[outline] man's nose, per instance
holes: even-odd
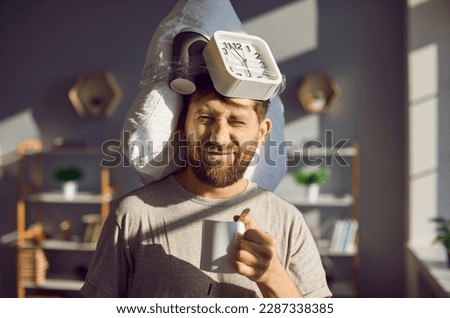
[[[230,140],[230,133],[229,129],[228,124],[223,122],[224,121],[217,121],[212,125],[211,130],[210,141],[211,141],[218,145],[222,146],[226,146],[229,144]]]

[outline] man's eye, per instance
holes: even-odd
[[[204,121],[209,120],[207,121],[212,120],[212,117],[208,116],[207,116],[199,116],[198,119]]]
[[[238,126],[241,126],[246,125],[245,122],[236,120],[232,121],[231,120],[230,125]]]

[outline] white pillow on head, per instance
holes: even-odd
[[[150,42],[141,81],[141,89],[127,115],[122,128],[122,134],[125,154],[139,177],[142,183],[147,184],[161,179],[170,174],[175,172],[178,168],[174,160],[178,155],[173,144],[174,136],[180,112],[183,105],[183,97],[172,90],[169,86],[170,66],[173,40],[176,35],[187,30],[198,33],[209,39],[215,31],[220,30],[239,32],[244,32],[242,25],[229,0],[180,0],[172,10],[161,22],[155,31]],[[267,115],[273,124],[269,139],[268,147],[260,148],[245,174],[246,178],[258,184],[263,188],[273,191],[281,180],[286,171],[286,158],[283,146],[284,136],[284,107],[280,98],[276,97],[271,100]]]

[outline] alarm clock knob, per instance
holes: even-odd
[[[190,31],[185,31],[176,35],[173,41],[172,50],[172,70],[169,82],[171,89],[180,94],[185,95],[191,94],[195,91],[196,87],[193,79],[194,75],[192,69],[198,69],[198,65],[192,65],[195,64],[203,63],[202,54],[203,49],[208,42],[208,41],[205,37],[198,33]]]
[[[170,81],[170,88],[174,91],[178,93],[178,94],[187,95],[194,93],[196,89],[196,86],[193,81],[190,80],[185,78],[176,78]]]

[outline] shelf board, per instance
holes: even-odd
[[[0,237],[0,244],[5,245],[11,245],[16,244],[17,240],[17,231],[13,231],[5,234],[1,236]]]
[[[58,203],[81,204],[99,204],[105,201],[109,203],[112,199],[112,196],[110,195],[105,196],[104,201],[101,194],[92,193],[88,192],[80,192],[75,196],[73,200],[69,200],[65,198],[65,197],[61,191],[51,191],[49,192],[41,192],[29,194],[24,196],[25,201],[30,202],[53,203]]]
[[[83,285],[84,281],[80,280],[68,279],[58,279],[48,278],[44,282],[40,284],[32,283],[23,283],[23,287],[26,288],[31,289],[31,288],[35,289],[39,289],[69,291],[79,291]]]
[[[30,151],[26,153],[25,152],[25,156],[33,156],[37,154],[54,155],[100,155],[102,154],[101,149],[100,147],[92,147],[86,146],[88,147],[51,147],[45,148],[41,151]]]
[[[321,148],[313,147],[307,148],[295,147],[287,148],[287,155],[290,157],[298,157],[298,156],[302,157],[306,156],[313,157],[328,157],[333,156],[352,157],[358,155],[358,149],[354,147],[332,148],[323,147]]]
[[[311,201],[307,198],[299,195],[298,196],[290,194],[277,193],[280,197],[292,204],[297,206],[310,207],[348,207],[352,206],[353,202],[354,202],[352,194],[345,194],[341,196],[338,196],[334,194],[320,194],[317,201]]]
[[[96,243],[89,243],[70,241],[66,241],[54,239],[47,239],[38,245],[38,246],[46,250],[52,250],[75,251],[95,251]],[[36,244],[28,242],[23,245],[24,248],[28,248],[35,247]]]
[[[336,252],[330,251],[329,247],[330,245],[330,241],[328,240],[319,240],[315,243],[317,243],[318,250],[320,255],[323,256],[327,256],[332,257],[336,256],[343,257],[352,257],[356,256],[357,252],[356,250],[351,252]]]
[[[71,241],[66,241],[55,239],[47,239],[42,242],[39,245],[33,242],[27,241],[20,247],[25,248],[32,248],[38,246],[46,250],[80,251],[84,251],[88,252],[91,251],[95,251],[96,247],[96,243],[92,243]],[[13,245],[17,244],[17,231],[15,231],[4,235],[0,237],[0,244],[5,245]]]

